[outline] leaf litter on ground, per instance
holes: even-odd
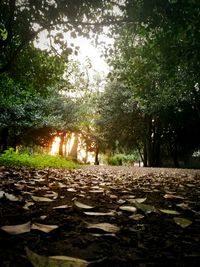
[[[38,193],[32,191],[36,188],[37,182],[33,187],[29,186],[30,184],[27,178],[27,186],[23,188],[27,190],[26,195],[21,191],[21,193],[26,200],[26,198],[30,200],[30,194],[35,196],[38,199],[33,202],[35,206],[32,211],[31,207],[29,212],[26,211],[26,215],[32,213],[34,213],[37,206],[41,208],[42,214],[47,214],[46,208],[48,208],[48,211],[58,208],[59,209],[72,208],[72,200],[71,196],[76,195],[77,199],[78,197],[77,193],[71,192],[67,191],[67,188],[74,188],[80,188],[79,193],[85,194],[85,198],[81,198],[85,203],[84,199],[87,199],[86,203],[98,203],[100,210],[90,211],[90,209],[78,208],[84,212],[75,212],[79,209],[71,209],[66,211],[67,216],[63,216],[65,212],[63,209],[63,214],[60,212],[58,213],[62,215],[57,221],[58,212],[52,212],[52,216],[51,221],[54,226],[58,227],[57,224],[59,220],[59,225],[65,223],[61,220],[68,216],[69,221],[75,219],[80,219],[80,216],[93,216],[90,220],[97,220],[98,216],[110,216],[114,218],[107,218],[111,224],[113,223],[120,226],[121,231],[125,227],[124,223],[129,218],[131,223],[134,225],[133,230],[134,230],[142,225],[140,221],[144,218],[143,224],[145,221],[145,215],[154,212],[158,213],[156,215],[149,216],[149,222],[152,227],[161,227],[156,223],[159,222],[159,215],[162,213],[182,216],[176,211],[174,212],[173,206],[177,206],[178,212],[181,209],[185,209],[184,214],[186,210],[193,211],[192,209],[197,209],[197,203],[196,198],[198,190],[198,186],[195,187],[194,190],[186,191],[187,187],[185,182],[188,177],[183,177],[177,189],[176,186],[176,179],[169,181],[165,179],[166,178],[159,173],[157,176],[141,176],[137,179],[133,180],[137,182],[135,185],[132,179],[134,175],[126,178],[129,180],[117,180],[117,176],[114,171],[111,173],[103,174],[97,178],[92,179],[92,185],[94,181],[94,185],[103,182],[106,187],[106,191],[104,195],[98,194],[90,194],[91,183],[91,179],[87,177],[84,171],[80,174],[79,171],[72,173],[66,177],[57,171],[54,172],[59,174],[59,178],[55,178],[58,180],[64,177],[69,180],[63,180],[66,184],[66,188],[61,190],[57,187],[51,190],[59,191],[59,198],[55,201],[53,207],[51,202],[53,201],[54,195],[45,195],[44,193],[41,198],[40,196],[44,190],[43,186],[39,188]],[[193,223],[191,229],[195,230],[198,225],[199,221],[200,214],[196,211],[188,213],[195,220],[178,217],[172,217],[173,225],[171,222],[169,229],[169,235],[173,238],[174,228],[179,227],[185,228]],[[97,231],[88,231],[88,235],[101,236],[115,236],[115,233],[111,232],[107,232],[102,229],[98,228],[98,225],[99,224],[103,224],[106,218],[100,218],[100,223],[93,223],[93,227],[87,229],[96,229]],[[31,225],[27,227],[25,231],[21,228],[18,233],[17,227],[21,225],[16,225],[16,229],[14,225],[5,225],[4,228],[9,227],[7,228],[12,234],[23,233],[28,233],[32,229]],[[142,214],[134,212],[127,215],[129,216],[123,216],[124,212],[122,211],[119,212],[118,209],[121,204],[123,206],[132,206],[137,209],[137,212],[141,212]],[[169,209],[161,209],[156,207],[165,207],[165,200],[166,198],[168,203],[172,199],[176,200],[169,206],[168,204]],[[147,235],[142,236],[140,241],[142,242],[146,240],[151,237],[151,233],[147,233]],[[83,179],[84,183],[84,187],[82,187],[82,182],[79,185],[79,178],[76,178],[78,173]],[[18,205],[18,207],[22,207],[24,203],[12,203],[6,202],[6,204],[11,205]],[[159,189],[159,194],[154,198],[155,187]],[[190,238],[190,234],[188,231],[188,238],[192,245],[193,239],[191,234]],[[70,266],[68,265],[58,265],[58,262],[52,264],[48,266]],[[125,246],[129,244],[131,237],[127,237],[127,243],[124,238],[124,242],[126,242]],[[114,196],[113,199],[117,196],[119,200],[112,200],[112,197],[109,199],[110,196]],[[168,197],[163,197],[163,187],[165,192]],[[176,247],[183,249],[180,244],[176,243]],[[44,201],[43,197],[47,197],[51,201]],[[147,198],[148,198],[150,204],[144,204]],[[145,194],[146,197],[137,197],[137,195],[142,196]],[[120,231],[118,236],[121,237],[122,232]],[[126,259],[126,254],[124,250],[124,259]],[[6,222],[10,219],[5,216]],[[82,205],[90,206],[86,204],[81,202]],[[38,203],[35,202],[50,202],[48,203]],[[120,251],[124,249],[125,247],[121,247]],[[92,189],[94,190],[98,190],[97,187]],[[185,198],[181,197],[182,192]],[[183,203],[175,204],[182,201],[184,201]],[[15,215],[18,216],[18,209],[17,211]],[[102,230],[103,234],[99,230],[99,233],[97,229]],[[75,179],[78,183],[73,183]],[[130,190],[125,190],[125,188],[130,188]],[[4,205],[4,210],[6,210],[6,205]],[[164,215],[161,220],[165,220]],[[34,232],[35,236],[39,233]],[[54,176],[52,173],[52,181]],[[191,204],[191,208],[187,206]],[[151,247],[147,248],[151,251]],[[146,170],[141,168],[141,171]],[[23,190],[23,189],[18,188],[18,190]],[[171,256],[174,256],[173,251]],[[165,230],[165,224],[163,224],[164,228]],[[124,198],[129,195],[130,197]],[[136,222],[131,221],[131,220],[135,220]],[[97,227],[95,228],[94,225],[97,225]],[[160,188],[158,187],[160,182]],[[74,186],[75,184],[80,186]],[[0,197],[2,192],[0,191]],[[46,192],[48,194],[52,192]],[[28,203],[25,201],[25,205]],[[26,208],[29,208],[28,204]],[[92,205],[90,207],[94,208]],[[69,264],[65,262],[64,264]],[[93,174],[90,175],[93,177]],[[86,218],[89,220],[89,217]],[[187,230],[190,231],[190,228]],[[38,197],[35,195],[39,195]],[[123,203],[127,203],[126,205]],[[10,182],[9,187],[10,189]],[[62,200],[60,199],[65,198]],[[181,200],[186,199],[188,200]],[[28,236],[29,234],[25,235]],[[48,249],[48,243],[47,246]],[[81,253],[80,256],[81,259]]]

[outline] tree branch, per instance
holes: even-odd
[[[12,54],[10,58],[4,66],[0,68],[0,74],[4,72],[8,71],[11,65],[15,60],[18,55],[25,47],[31,41],[41,32],[45,30],[49,30],[53,27],[60,25],[72,25],[76,27],[81,25],[82,26],[104,26],[117,25],[129,23],[135,23],[135,22],[128,19],[121,19],[123,20],[117,19],[112,20],[108,19],[110,20],[99,22],[87,22],[75,20],[61,21],[55,23],[47,24],[43,24],[40,29],[34,32],[26,39],[21,42],[21,43],[15,50]]]

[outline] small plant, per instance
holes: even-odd
[[[141,160],[140,159],[140,158],[137,152],[132,153],[134,154],[115,154],[117,155],[107,157],[107,163],[110,165],[118,166],[125,165],[133,165],[135,161]]]
[[[0,156],[0,165],[11,166],[26,166],[39,168],[42,167],[65,168],[69,168],[70,169],[75,168],[79,165],[78,164],[69,159],[59,156],[52,156],[44,154],[35,154],[31,155],[27,153],[18,153],[14,151],[14,149],[10,148],[12,149],[7,150],[2,154]]]

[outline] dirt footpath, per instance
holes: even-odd
[[[12,168],[0,167],[0,266],[6,267],[57,266],[80,266],[123,267],[176,266],[191,267],[200,266],[200,170],[190,170],[155,168],[92,166],[87,166],[77,170],[62,170],[50,169],[40,170],[28,168]],[[49,256],[66,256],[64,257],[49,258]]]

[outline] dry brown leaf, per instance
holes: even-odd
[[[54,207],[52,208],[55,209],[64,209],[72,207],[70,206],[66,204],[67,205],[62,205]]]
[[[96,224],[88,224],[87,227],[89,229],[98,229],[102,230],[106,232],[115,233],[119,231],[121,229],[117,226],[113,225],[109,223],[98,223]]]
[[[109,212],[84,212],[84,214],[91,216],[114,216],[116,213],[113,211]]]
[[[119,209],[123,211],[133,212],[133,213],[137,211],[136,207],[130,206],[120,206]]]
[[[10,234],[16,235],[17,234],[21,234],[25,233],[30,232],[31,228],[31,223],[30,221],[24,224],[14,225],[6,225],[1,227],[2,230]]]
[[[166,194],[165,193],[164,198],[169,199],[184,199],[184,197],[178,195],[170,194]]]
[[[33,223],[35,224],[32,224],[31,229],[36,230],[42,231],[43,232],[48,233],[57,228],[58,228],[58,225],[49,225],[37,223]]]
[[[76,200],[73,201],[75,202],[73,202],[75,206],[81,209],[92,209],[95,207],[87,205]]]
[[[43,197],[34,196],[32,195],[31,197],[34,201],[39,202],[52,202],[53,200],[49,198]]]
[[[179,212],[175,210],[163,209],[158,209],[163,213],[173,215],[179,215],[180,213]]]
[[[50,256],[48,257],[39,255],[27,248],[26,249],[25,247],[28,260],[32,263],[34,267],[75,267],[86,267],[88,266],[90,262],[81,259],[65,256]]]

